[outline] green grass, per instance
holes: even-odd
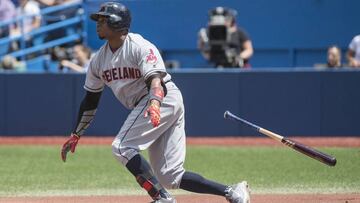
[[[186,168],[191,171],[197,172],[208,178],[228,184],[232,184],[244,179],[249,182],[254,193],[355,193],[360,191],[360,150],[355,148],[322,148],[320,149],[337,157],[338,162],[335,167],[329,167],[285,147],[230,147],[196,147],[190,146],[187,150]],[[36,195],[78,195],[101,194],[107,195],[116,194],[143,194],[132,176],[112,156],[110,146],[83,146],[79,145],[75,154],[70,154],[67,163],[62,162],[60,156],[60,148],[56,146],[0,146],[0,196]]]

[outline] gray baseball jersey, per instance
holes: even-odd
[[[87,73],[84,87],[87,91],[94,92],[98,92],[102,91],[105,85],[111,88],[118,100],[127,108],[132,110],[128,116],[113,142],[113,152],[118,160],[124,165],[141,150],[149,149],[149,154],[150,162],[159,180],[165,187],[178,188],[184,171],[183,165],[185,158],[184,108],[181,92],[171,80],[171,76],[167,73],[162,59],[156,47],[151,43],[138,34],[129,33],[126,38],[123,45],[113,53],[107,42],[104,44],[91,60]],[[159,126],[154,128],[151,123],[149,118],[144,118],[144,113],[148,104],[149,95],[147,87],[145,83],[146,79],[154,73],[161,73],[167,89],[167,95],[165,96],[160,108],[161,118],[161,122]]]
[[[96,92],[102,91],[105,85],[109,86],[115,95],[124,106],[129,109],[132,109],[142,96],[146,95],[148,91],[146,87],[145,80],[152,74],[156,72],[166,73],[166,70],[162,59],[156,47],[148,41],[143,38],[138,34],[129,33],[126,38],[122,47],[113,53],[107,43],[103,45],[93,58],[90,63],[84,87],[87,91]],[[163,80],[168,82],[172,77],[167,73]]]

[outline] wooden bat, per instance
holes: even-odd
[[[266,129],[260,127],[244,119],[240,118],[233,114],[228,111],[227,110],[224,114],[224,118],[234,120],[242,123],[250,127],[256,131],[267,136],[276,140],[299,152],[304,154],[325,164],[331,166],[335,166],[336,164],[336,158],[305,145],[277,134]]]

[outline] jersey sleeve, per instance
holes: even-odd
[[[155,46],[145,46],[140,48],[140,54],[139,67],[141,72],[144,77],[146,81],[151,75],[155,74],[160,73],[163,78],[166,74],[166,69],[162,58],[158,50]]]
[[[94,56],[91,60],[86,74],[86,78],[84,86],[84,89],[91,92],[101,92],[104,88],[104,83],[101,79],[99,74],[99,70],[98,63],[96,62],[98,57]]]

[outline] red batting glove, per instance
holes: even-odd
[[[61,157],[64,162],[66,161],[67,154],[70,150],[73,154],[75,151],[75,149],[79,139],[80,139],[80,136],[76,135],[77,134],[72,133],[69,139],[63,144],[61,152]]]
[[[149,106],[145,112],[144,118],[145,117],[147,117],[149,113],[150,115],[150,119],[153,126],[153,127],[157,127],[160,123],[160,102],[156,100],[151,100]]]

